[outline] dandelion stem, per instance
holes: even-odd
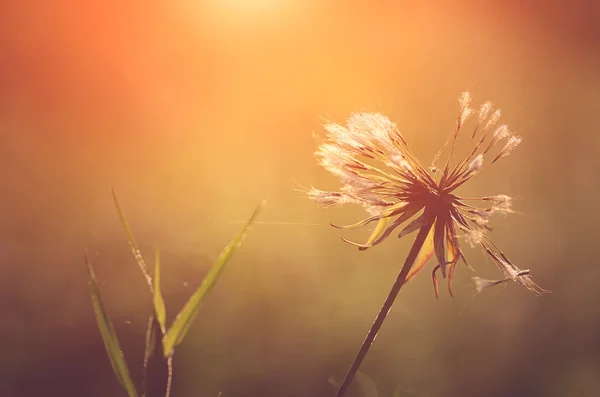
[[[423,246],[431,227],[433,219],[430,219],[421,227],[404,263],[389,293],[363,342],[361,347],[342,383],[335,397],[344,397],[351,383],[359,369],[370,348],[385,320],[401,288],[405,283],[408,275],[420,251]]]

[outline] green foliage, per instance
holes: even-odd
[[[154,281],[153,284],[154,288],[153,301],[154,310],[156,318],[160,326],[160,329],[163,334],[165,333],[166,321],[166,309],[160,286],[160,252],[158,246],[155,249]]]
[[[161,292],[160,281],[161,273],[160,252],[157,246],[155,252],[154,275],[150,276],[146,265],[125,215],[113,190],[112,192],[114,203],[135,259],[146,281],[152,295],[153,313],[149,319],[145,343],[144,368],[144,389],[145,395],[162,395],[169,396],[172,376],[172,357],[175,347],[181,343],[189,331],[205,299],[214,287],[221,274],[235,251],[242,243],[254,221],[264,206],[264,202],[259,205],[240,232],[222,252],[220,256],[200,285],[177,315],[171,327],[167,330],[166,321],[166,306]],[[93,269],[89,259],[86,254],[85,259],[89,270],[92,301],[98,324],[111,364],[120,383],[125,389],[130,397],[137,397],[137,393],[131,378],[113,326],[102,305]],[[157,376],[155,372],[157,368],[162,370],[165,380],[164,385],[156,387],[156,382],[150,386]],[[158,355],[155,353],[162,348],[162,354]]]
[[[107,314],[101,299],[94,271],[90,261],[86,253],[85,260],[88,269],[89,277],[90,291],[92,303],[101,336],[103,340],[107,353],[115,374],[119,382],[126,391],[129,397],[137,397],[137,392],[130,376],[128,368],[113,325]]]
[[[131,229],[123,211],[119,203],[116,193],[112,189],[112,194],[115,206],[119,216],[122,225],[126,233],[128,240],[130,246],[134,257],[146,281],[151,292],[153,293],[153,289],[152,280],[148,273],[147,266],[141,254],[141,252],[136,242]]]
[[[155,317],[152,314],[149,318],[146,334],[145,342],[144,359],[144,369],[146,370],[150,359],[154,356],[155,348],[157,341],[157,337],[160,327]]]

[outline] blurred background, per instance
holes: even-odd
[[[491,99],[507,117],[519,109],[509,125],[524,134],[524,142],[512,156],[488,168],[460,192],[466,195],[505,193],[518,198],[514,208],[523,214],[494,219],[493,239],[520,268],[530,269],[535,280],[554,294],[538,297],[515,285],[489,290],[473,299],[472,273],[459,266],[452,300],[443,284],[441,300],[435,300],[428,270],[405,287],[362,368],[385,397],[400,389],[402,396],[600,396],[600,279],[596,206],[600,165],[600,6],[593,1],[499,2],[179,0],[168,2],[110,1],[94,3],[62,0],[53,2],[2,2],[0,16],[0,169],[2,200],[0,208],[1,396],[107,396],[122,393],[106,357],[90,306],[83,250],[91,251],[102,291],[134,376],[140,377],[144,333],[150,305],[147,289],[131,255],[112,203],[110,188],[115,190],[149,262],[154,243],[163,249],[164,290],[171,319],[262,199],[269,203],[207,302],[175,360],[174,396],[309,396],[331,396],[335,391],[327,379],[342,378],[399,270],[412,240],[390,240],[377,248],[360,253],[340,240],[340,236],[364,241],[371,231],[340,232],[328,226],[329,222],[348,224],[364,218],[364,210],[353,207],[322,209],[298,192],[299,187],[337,188],[337,181],[315,163],[313,134],[321,134],[323,117],[342,122],[359,108],[382,112],[396,122],[415,152],[427,165],[454,125],[460,92],[470,89],[477,105]],[[499,278],[496,267],[475,250],[466,249],[471,263],[481,277]]]

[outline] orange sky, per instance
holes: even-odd
[[[508,115],[522,107],[510,126],[517,131],[527,130],[522,148],[467,189],[488,194],[506,193],[524,198],[516,205],[527,217],[499,219],[495,236],[544,282],[555,283],[556,257],[566,249],[568,239],[586,229],[564,220],[598,215],[582,213],[597,190],[588,183],[600,170],[597,160],[600,94],[599,10],[592,2],[578,2],[564,8],[558,0],[525,7],[511,0],[500,6],[487,2],[373,2],[248,0],[147,2],[105,2],[94,4],[64,0],[51,3],[16,2],[3,6],[0,42],[0,115],[3,193],[2,234],[7,279],[37,300],[81,281],[78,259],[83,248],[122,238],[109,191],[114,186],[140,239],[176,252],[189,252],[213,259],[262,199],[269,201],[262,221],[321,224],[350,223],[364,216],[360,208],[323,211],[294,190],[298,185],[334,188],[337,182],[315,164],[313,133],[321,133],[321,119],[328,116],[342,123],[352,111],[362,108],[383,112],[399,125],[416,153],[427,164],[452,127],[457,109],[457,95],[471,89],[476,103],[491,99]],[[348,308],[342,321],[356,327],[358,340],[398,268],[407,243],[391,244],[362,257],[339,241],[340,233],[324,226],[256,225],[244,249],[253,269],[240,267],[233,285],[252,279],[254,287],[273,299],[286,288],[281,285],[291,279],[318,291],[314,301]],[[430,302],[432,294],[427,276],[406,293]],[[424,310],[430,315],[458,304],[432,302]],[[114,309],[124,313],[139,304],[140,296]],[[65,312],[87,309],[69,302]],[[115,300],[130,296],[116,287]],[[491,265],[482,263],[480,269],[494,275]],[[567,285],[576,285],[580,276],[575,273]],[[507,301],[523,299],[510,291]],[[345,296],[347,290],[355,291],[355,298]]]

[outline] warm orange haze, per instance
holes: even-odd
[[[375,384],[381,397],[399,390],[410,396],[595,396],[600,394],[600,296],[596,230],[600,139],[600,7],[592,2],[572,2],[568,8],[555,1],[525,6],[511,0],[500,6],[477,2],[241,1],[106,2],[95,4],[63,0],[55,3],[7,2],[0,13],[0,117],[2,201],[0,287],[3,304],[0,396],[89,396],[124,395],[110,368],[92,312],[82,251],[90,252],[108,311],[112,317],[134,377],[140,377],[145,327],[151,309],[148,291],[130,253],[109,192],[114,188],[145,255],[151,259],[155,243],[162,247],[162,288],[171,318],[200,283],[214,260],[263,199],[267,205],[205,304],[175,360],[173,396],[316,396],[334,396],[330,376],[340,382],[406,258],[415,236],[396,239],[396,232],[375,249],[360,252],[339,239],[366,242],[373,227],[341,232],[328,224],[348,225],[366,217],[361,206],[346,205],[323,210],[302,192],[312,187],[335,191],[340,182],[320,167],[314,153],[326,119],[344,124],[352,112],[380,112],[394,122],[425,167],[455,126],[460,92],[470,91],[478,105],[490,99],[523,142],[508,159],[481,170],[481,175],[456,190],[462,196],[511,195],[515,214],[494,217],[489,234],[519,268],[530,270],[533,280],[553,293],[539,296],[513,284],[486,289],[474,298],[473,276],[495,279],[503,277],[485,253],[460,241],[474,273],[463,267],[453,276],[453,299],[440,279],[440,301],[432,293],[431,264],[404,287],[361,369]],[[470,147],[458,142],[462,154]]]

